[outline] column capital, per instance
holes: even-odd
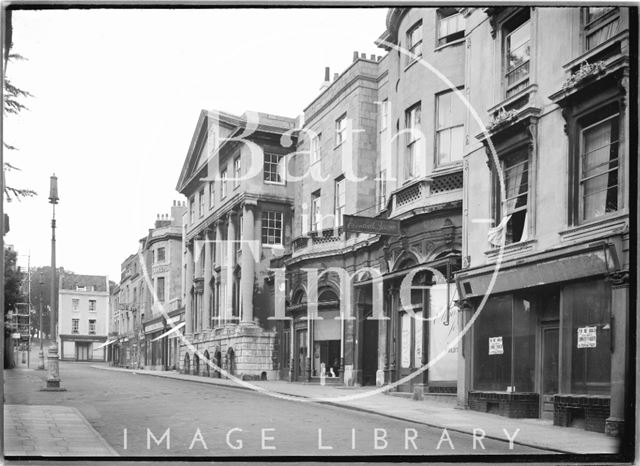
[[[241,207],[243,209],[247,209],[245,210],[253,209],[257,208],[257,201],[253,199],[246,199],[242,202]]]

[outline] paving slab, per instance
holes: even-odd
[[[116,452],[89,423],[76,408],[63,406],[39,405],[9,405],[4,405],[4,428],[5,456],[59,456],[72,455],[75,451],[89,453],[96,456],[119,456]]]

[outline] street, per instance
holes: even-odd
[[[46,372],[31,370],[5,370],[5,404],[52,405],[75,407],[118,453],[125,456],[179,456],[346,455],[410,455],[515,454],[548,453],[537,449],[515,444],[509,450],[509,442],[479,438],[474,442],[473,436],[328,405],[280,400],[250,391],[128,373],[99,370],[83,363],[62,362],[60,366],[64,392],[40,392]]]

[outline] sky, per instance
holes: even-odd
[[[334,72],[341,72],[351,64],[354,51],[385,55],[373,42],[385,30],[386,9],[341,9],[70,10],[16,11],[13,15],[13,50],[27,59],[8,63],[7,75],[12,83],[34,95],[22,101],[29,109],[4,119],[4,139],[19,151],[5,151],[5,160],[21,170],[6,173],[7,185],[37,190],[37,197],[5,203],[11,229],[4,240],[18,251],[20,264],[26,267],[29,254],[31,266],[50,265],[52,207],[48,202],[50,175],[57,174],[60,201],[56,209],[57,265],[79,274],[108,275],[111,280],[119,281],[121,263],[138,248],[138,240],[147,234],[158,214],[168,214],[174,200],[186,200],[175,188],[201,109],[218,109],[240,115],[247,110],[297,117],[318,94],[326,65]]]

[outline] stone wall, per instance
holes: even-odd
[[[197,334],[188,339],[196,349],[203,354],[207,351],[210,359],[213,363],[217,353],[220,353],[222,369],[243,380],[259,380],[265,378],[269,380],[278,380],[278,367],[275,347],[276,333],[267,331],[258,326],[251,324],[239,324],[237,325],[230,325]],[[179,363],[181,372],[186,372],[185,364],[185,353],[189,354],[190,363],[189,373],[193,373],[194,350],[190,347],[181,343]],[[217,376],[214,369],[201,359],[199,366],[199,375]]]

